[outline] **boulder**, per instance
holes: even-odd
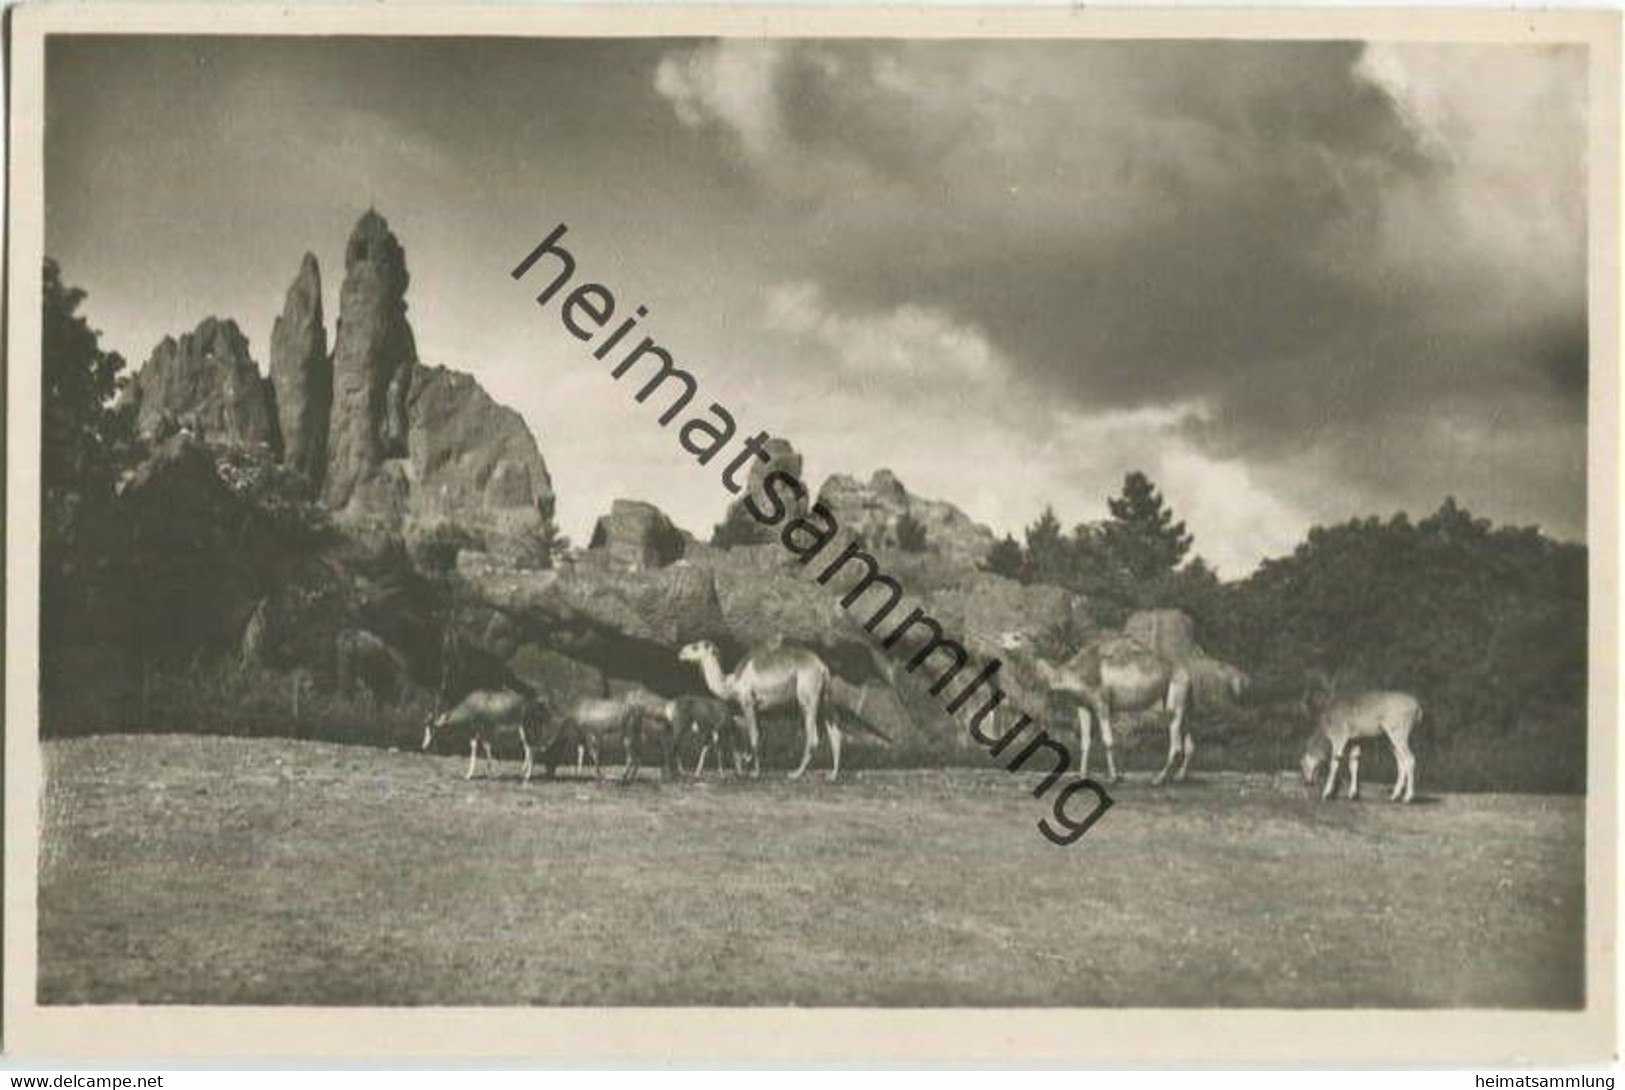
[[[605,696],[608,689],[608,683],[603,672],[585,663],[553,650],[535,645],[525,645],[508,663],[514,674],[548,699],[556,710],[561,710],[568,701],[580,698]]]
[[[787,473],[806,484],[802,469],[802,457],[786,439],[774,437],[761,447],[768,460],[755,460],[750,464],[748,477],[741,495],[729,505],[721,531],[731,530],[727,544],[757,544],[770,540],[771,530],[762,526],[749,512],[744,503],[746,497],[752,497],[759,509],[770,512],[772,505],[766,498],[762,485],[770,474],[781,471]],[[797,498],[780,488],[784,500],[788,499],[786,521],[804,514],[810,502],[806,497]]]
[[[818,500],[832,509],[843,528],[860,533],[871,547],[901,548],[905,543],[899,540],[898,525],[906,515],[912,518],[925,533],[925,551],[973,568],[984,560],[997,539],[989,528],[976,522],[951,503],[925,499],[911,494],[890,470],[878,469],[866,484],[848,475],[832,475],[819,490]]]
[[[997,648],[1000,637],[1011,632],[1026,635],[1047,646],[1067,646],[1096,635],[1100,630],[1085,600],[1075,593],[1049,584],[1026,584],[988,572],[978,570],[956,584],[929,595],[932,611],[944,624],[964,634],[967,641],[989,650]]]
[[[180,429],[211,444],[278,451],[282,449],[273,392],[250,355],[247,341],[233,320],[210,317],[179,339],[165,336],[124,390],[123,398],[134,408],[137,432],[148,438],[162,438]]]
[[[496,402],[471,376],[442,367],[414,365],[402,371],[404,434],[406,487],[400,504],[407,534],[415,536],[452,526],[479,539],[488,553],[514,561],[530,560],[554,503],[553,485],[533,435],[519,413]]]
[[[1134,611],[1124,623],[1124,635],[1170,659],[1180,661],[1205,654],[1195,642],[1195,621],[1182,611],[1173,609]]]
[[[602,551],[611,565],[627,570],[642,571],[663,567],[682,557],[686,546],[683,536],[663,513],[652,504],[637,500],[615,499],[612,504],[611,511],[597,521],[589,549]]]
[[[1242,698],[1248,685],[1248,676],[1237,667],[1209,655],[1195,640],[1195,622],[1189,615],[1179,610],[1163,609],[1134,612],[1125,622],[1124,637],[1155,650],[1164,657],[1184,665],[1190,673],[1197,707],[1209,709],[1232,704]]]
[[[329,356],[323,314],[319,267],[313,254],[306,253],[296,276],[287,293],[284,310],[274,323],[271,340],[270,378],[274,388],[285,463],[319,489],[326,467],[328,436],[333,395],[333,362]]]

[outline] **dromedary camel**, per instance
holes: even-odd
[[[758,713],[794,703],[801,712],[805,742],[802,760],[789,779],[800,779],[810,763],[817,743],[820,713],[830,692],[831,672],[821,658],[810,649],[780,644],[754,649],[731,675],[724,672],[717,647],[710,641],[700,641],[684,646],[679,653],[680,660],[698,665],[712,694],[737,704],[743,713],[753,775],[760,774],[760,742]],[[832,753],[831,780],[838,778],[843,735],[832,720],[826,723]]]
[[[998,642],[1005,650],[1025,654],[1038,676],[1052,692],[1069,694],[1079,700],[1080,773],[1087,775],[1091,735],[1091,718],[1098,720],[1106,757],[1108,775],[1112,782],[1122,781],[1115,762],[1112,717],[1118,712],[1140,712],[1161,707],[1170,712],[1168,756],[1152,783],[1161,785],[1179,761],[1174,780],[1183,781],[1196,746],[1187,722],[1192,686],[1189,670],[1134,641],[1123,639],[1093,643],[1062,665],[1051,663],[1033,651],[1025,634],[1005,633]]]

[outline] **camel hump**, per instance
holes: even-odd
[[[810,649],[782,643],[782,637],[779,643],[755,649],[750,656],[749,663],[757,672],[762,673],[799,670],[811,666],[823,668],[822,660]]]

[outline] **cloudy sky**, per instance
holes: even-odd
[[[319,257],[331,323],[349,226],[372,203],[388,218],[409,255],[411,316],[423,360],[469,371],[531,422],[556,483],[562,529],[581,540],[615,495],[652,499],[696,533],[719,520],[727,498],[712,471],[700,470],[507,273],[551,227],[565,221],[581,273],[650,308],[644,324],[745,426],[788,436],[805,453],[808,478],[892,468],[914,492],[949,499],[998,530],[1018,530],[1048,502],[1067,523],[1099,518],[1126,470],[1146,470],[1195,532],[1198,550],[1230,575],[1291,548],[1311,524],[1366,514],[1427,513],[1449,493],[1479,513],[1583,537],[1586,393],[1584,52],[1556,47],[1110,42],[297,40],[120,38],[53,41],[47,71],[47,250],[89,295],[88,316],[132,362],[209,314],[236,317],[263,368],[272,320],[306,249]]]

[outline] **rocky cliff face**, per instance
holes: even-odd
[[[273,328],[269,379],[262,378],[235,323],[210,319],[181,339],[166,338],[127,389],[143,433],[153,437],[182,427],[218,446],[266,448],[316,488],[339,526],[368,538],[419,537],[450,530],[505,559],[535,558],[540,532],[553,510],[552,484],[534,437],[518,413],[494,401],[470,375],[419,363],[404,299],[409,280],[403,248],[383,217],[370,210],[356,223],[346,246],[346,270],[332,355],[327,350],[320,272],[314,255],[306,254]]]
[[[307,252],[286,297],[283,313],[275,320],[271,340],[270,379],[275,390],[285,463],[302,474],[314,486],[321,486],[325,474],[333,390],[333,373],[323,318],[320,272],[315,256]]]
[[[749,528],[747,539],[753,541],[771,541],[771,531],[760,526],[744,505],[745,497],[752,497],[760,510],[770,510],[772,505],[765,495],[763,485],[767,477],[775,472],[783,471],[806,483],[802,474],[803,458],[786,439],[774,437],[761,448],[768,457],[767,461],[751,461],[744,490],[728,507],[724,523]],[[784,498],[791,501],[786,520],[795,518],[805,513],[810,501],[804,499],[796,501],[785,491]]]
[[[385,470],[385,459],[404,455],[406,385],[417,357],[414,338],[406,316],[405,293],[410,282],[403,250],[383,217],[370,210],[357,222],[346,245],[346,265],[332,365],[334,391],[323,497],[336,516],[354,523],[399,525],[404,515],[404,481],[399,469]]]
[[[925,531],[925,551],[974,567],[984,560],[996,539],[990,528],[975,522],[951,503],[928,500],[911,494],[890,470],[879,469],[866,484],[846,475],[832,475],[819,490],[818,499],[832,509],[843,527],[861,533],[865,541],[876,547],[899,548],[898,525],[905,515],[912,516]]]
[[[247,340],[233,321],[209,317],[193,331],[178,338],[165,337],[124,391],[124,398],[135,406],[137,430],[147,437],[159,437],[180,427],[208,442],[280,451],[280,438],[273,391],[250,356]]]
[[[549,474],[530,429],[517,412],[494,401],[472,376],[443,368],[414,365],[402,371],[396,385],[404,390],[403,415],[408,469],[404,528],[410,537],[445,525],[467,531],[484,541],[489,551],[518,558],[553,509],[554,495]]]

